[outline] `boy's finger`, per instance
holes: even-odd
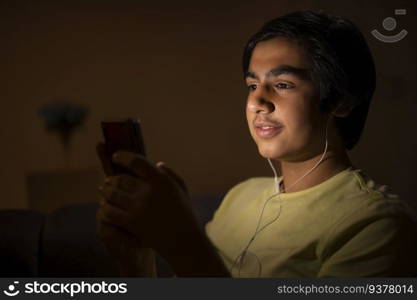
[[[130,226],[131,228],[130,216],[127,212],[122,209],[112,205],[106,202],[106,203],[102,205],[99,209],[101,212],[100,216],[101,216],[100,220],[105,223],[108,223],[119,228],[129,232]]]
[[[99,192],[102,197],[107,201],[104,202],[106,202],[125,211],[129,211],[131,208],[134,200],[132,200],[132,195],[129,193],[112,186],[106,185],[99,187]],[[103,208],[104,203],[101,205]]]
[[[157,175],[159,175],[157,169],[143,156],[135,153],[124,151],[117,151],[112,157],[112,161],[117,164],[125,168],[134,174],[135,176],[140,177],[145,179],[149,179]]]

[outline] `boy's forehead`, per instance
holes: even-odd
[[[263,74],[273,68],[282,65],[292,66],[293,67],[303,69],[309,69],[310,65],[304,49],[295,41],[284,38],[274,38],[266,41],[259,42],[254,49],[252,53],[249,65],[249,70],[257,73],[259,72]]]

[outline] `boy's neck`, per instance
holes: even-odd
[[[345,149],[335,150],[329,150],[320,163],[315,169],[297,183],[294,186],[294,183],[308,172],[315,166],[322,156],[322,153],[308,160],[300,162],[290,162],[282,161],[280,165],[281,171],[283,178],[283,185],[285,192],[294,192],[303,190],[314,186],[321,183],[342,171],[346,169],[352,165]]]

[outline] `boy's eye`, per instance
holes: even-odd
[[[294,87],[293,85],[289,83],[280,82],[276,84],[275,83],[275,87],[279,89],[290,89]],[[255,84],[250,84],[247,86],[250,91],[252,91],[256,89],[257,87],[257,85]]]
[[[249,90],[255,90],[256,89],[256,85],[254,84],[249,84],[248,87]]]
[[[275,86],[280,89],[289,89],[293,87],[291,84],[280,82],[281,83],[277,83]]]

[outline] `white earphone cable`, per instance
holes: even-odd
[[[262,218],[266,204],[274,197],[278,195],[279,196],[281,192],[279,186],[277,173],[269,157],[267,159],[273,171],[274,175],[274,179],[275,193],[269,197],[265,202],[262,209],[260,216],[258,220],[256,229],[254,234],[247,244],[243,251],[237,256],[232,265],[230,269],[231,274],[238,260],[240,262],[238,271],[238,275],[240,278],[240,273],[243,261],[247,253],[247,250],[255,238],[257,234],[265,228],[274,222],[278,219],[281,213],[281,202],[279,202],[280,206],[279,211],[276,217],[271,221],[266,224],[258,231]],[[328,125],[331,117],[330,115],[326,123],[325,136],[325,146],[324,151],[321,157],[317,163],[306,173],[293,183],[289,188],[285,188],[283,192],[287,192],[294,186],[309,174],[321,163],[324,158],[328,148]],[[257,256],[253,254],[257,260],[259,267],[258,277],[260,277],[262,273],[262,264]]]

